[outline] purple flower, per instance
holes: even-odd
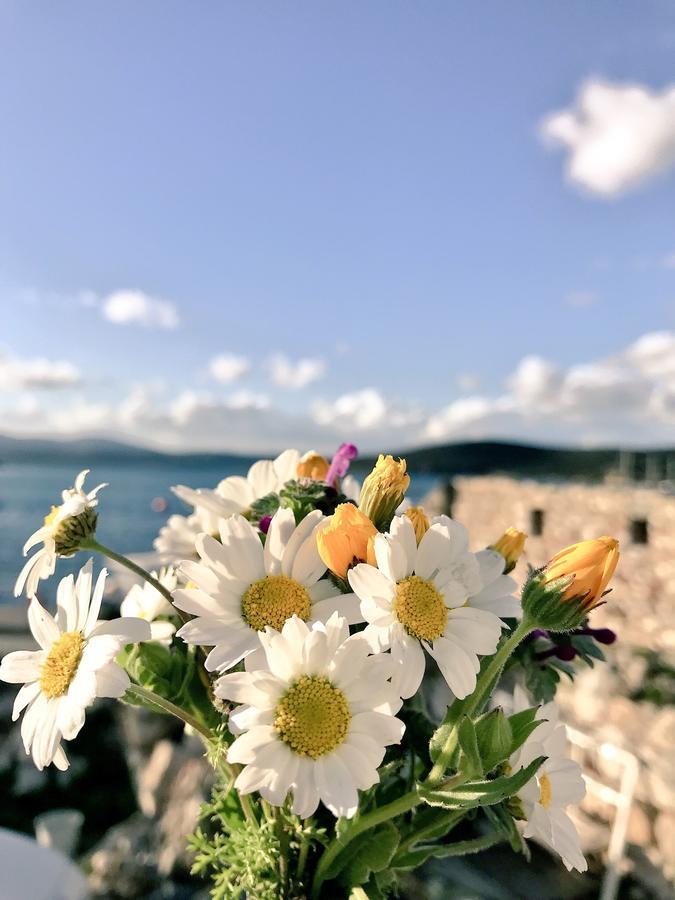
[[[337,481],[347,473],[351,461],[358,455],[358,451],[355,445],[348,443],[342,443],[339,447],[332,460],[325,478],[326,483],[334,487],[336,486]]]
[[[262,533],[267,534],[272,520],[272,515],[264,515],[260,520],[258,526]]]

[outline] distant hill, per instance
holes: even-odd
[[[87,464],[94,461],[103,462],[107,461],[137,463],[147,463],[156,460],[175,458],[178,454],[182,460],[188,463],[192,460],[244,461],[254,461],[254,457],[223,453],[190,453],[172,454],[105,439],[87,438],[59,441],[44,439],[25,439],[0,435],[0,465],[4,462],[29,461],[34,462],[77,461]]]
[[[502,473],[520,477],[600,480],[610,472],[619,468],[620,451],[616,448],[588,449],[543,447],[496,441],[482,441],[451,444],[411,450],[401,454],[407,461],[409,469],[415,473],[445,474],[449,477],[456,475],[477,475],[493,473]],[[675,462],[675,449],[668,450],[656,449],[652,451],[631,451],[627,460],[632,476],[638,479],[644,477],[648,457],[660,472],[659,477],[665,477],[668,458],[672,467]],[[372,459],[361,459],[359,463],[359,470],[367,468]]]
[[[616,448],[586,449],[545,447],[495,441],[459,443],[414,449],[397,454],[405,457],[411,472],[452,476],[503,473],[519,477],[600,480],[611,471],[619,468],[620,451]],[[0,463],[22,461],[42,462],[71,461],[87,465],[96,461],[127,462],[131,465],[150,464],[154,461],[179,458],[184,462],[199,461],[219,462],[226,468],[229,462],[235,461],[240,465],[253,461],[253,457],[226,453],[207,453],[171,454],[108,440],[87,438],[68,441],[58,441],[43,439],[24,439],[0,436]],[[632,476],[640,480],[651,465],[652,477],[662,478],[675,471],[675,449],[655,449],[646,451],[631,451],[624,463],[628,463]],[[363,456],[354,465],[355,472],[363,474],[372,466],[375,457]]]

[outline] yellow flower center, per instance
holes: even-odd
[[[42,665],[40,675],[40,685],[42,693],[51,699],[65,694],[76,672],[81,659],[85,639],[80,631],[65,632],[53,643],[46,659]]]
[[[552,797],[552,790],[550,780],[546,774],[544,774],[539,779],[540,797],[539,802],[544,808],[548,809],[551,803]]]
[[[44,525],[48,527],[52,525],[59,511],[59,506],[52,506],[50,513],[44,518]]]
[[[277,705],[274,725],[281,739],[298,755],[316,759],[335,750],[345,740],[351,719],[351,714],[345,695],[325,677],[304,675],[292,685]]]
[[[448,611],[440,594],[433,583],[416,575],[411,575],[397,584],[393,607],[398,620],[412,637],[432,642],[443,634],[447,621]]]
[[[251,628],[260,631],[269,626],[280,631],[287,620],[295,614],[304,621],[308,620],[311,610],[311,599],[305,587],[298,582],[284,575],[271,575],[252,583],[242,596],[241,605],[243,618]]]

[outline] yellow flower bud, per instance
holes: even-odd
[[[418,545],[424,535],[428,530],[430,526],[430,521],[423,508],[418,506],[416,507],[411,507],[404,512],[405,516],[409,518],[413,524],[414,527],[416,540]]]
[[[602,536],[596,539],[579,542],[560,551],[549,561],[544,570],[544,581],[547,585],[560,578],[571,578],[572,580],[561,596],[562,602],[576,601],[581,603],[585,612],[598,605],[615,571],[619,558],[619,542],[610,536]]]
[[[508,527],[504,533],[491,547],[503,556],[505,560],[505,573],[512,571],[523,552],[527,536],[524,532],[519,531],[513,527]]]
[[[329,462],[322,456],[313,451],[308,451],[300,460],[297,466],[297,478],[308,478],[317,481],[323,481],[328,473],[329,467]]]
[[[350,567],[360,562],[375,564],[373,542],[378,531],[370,520],[351,503],[337,505],[335,512],[317,532],[317,545],[320,557],[329,570],[341,578],[345,578]]]
[[[406,461],[402,459],[395,461],[391,455],[384,456],[380,454],[374,468],[364,481],[360,497],[359,509],[381,530],[388,528],[395,511],[402,501],[410,483],[410,478],[406,471]]]

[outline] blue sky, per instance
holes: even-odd
[[[0,310],[0,426],[4,432],[69,435],[96,433],[167,446],[257,450],[299,440],[325,447],[348,437],[369,448],[488,436],[586,443],[672,442],[675,419],[675,8],[668,2],[303,3],[22,3],[0,2]]]

